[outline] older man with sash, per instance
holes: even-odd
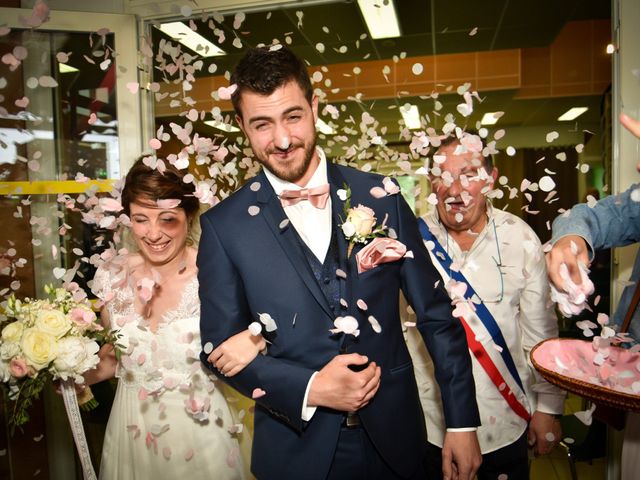
[[[434,156],[429,175],[437,202],[435,210],[419,221],[422,236],[456,308],[454,312],[466,330],[482,424],[477,433],[484,461],[478,473],[479,480],[492,478],[528,479],[528,447],[532,447],[536,455],[548,453],[561,439],[560,425],[556,417],[563,412],[564,393],[539,377],[530,363],[529,352],[536,343],[558,334],[557,320],[549,296],[549,287],[541,244],[533,230],[518,217],[493,207],[487,199],[498,175],[489,154],[483,156],[483,143],[480,136],[458,130],[444,140]],[[427,425],[429,478],[442,478],[437,465],[445,432],[439,391],[430,357],[415,330],[409,326],[408,339]]]

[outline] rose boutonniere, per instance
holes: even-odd
[[[356,243],[365,243],[369,240],[377,237],[386,236],[386,215],[382,224],[377,225],[377,219],[374,211],[370,208],[361,204],[351,208],[351,192],[349,187],[345,185],[344,189],[338,190],[338,197],[344,201],[344,211],[345,219],[340,226],[342,231],[349,243],[347,256],[349,257]]]

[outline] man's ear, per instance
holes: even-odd
[[[493,179],[494,185],[499,175],[499,171],[497,167],[494,165],[492,169],[491,176]]]
[[[236,114],[235,116],[235,120],[238,125],[245,135],[246,135],[246,132],[243,123],[242,118],[240,115]]]
[[[311,102],[311,106],[313,114],[314,120],[314,126],[318,119],[318,97],[314,94],[313,94]]]

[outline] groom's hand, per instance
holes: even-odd
[[[308,399],[308,406],[321,406],[347,412],[354,412],[367,405],[379,388],[381,375],[381,369],[373,362],[369,363],[363,370],[355,372],[349,368],[350,365],[359,366],[365,365],[369,362],[367,357],[355,353],[353,354],[338,355],[320,370],[311,383]]]
[[[475,431],[451,432],[447,431],[445,435],[442,452],[443,468],[443,476],[444,480],[472,480],[475,476],[482,462],[482,457]]]

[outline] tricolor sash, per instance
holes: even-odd
[[[527,408],[517,399],[497,366],[482,344],[476,338],[475,334],[465,318],[459,317],[465,331],[469,348],[482,367],[507,403],[518,416],[529,422],[531,418]],[[474,302],[475,313],[484,326],[494,342],[499,348],[500,355],[507,369],[523,393],[524,391],[522,382],[503,335],[495,319],[483,302],[478,304]],[[424,240],[434,243],[433,256],[455,281],[466,283],[467,287],[465,298],[470,299],[477,294],[462,272],[451,270],[452,259],[429,229],[425,221],[420,217],[418,221],[420,232]]]

